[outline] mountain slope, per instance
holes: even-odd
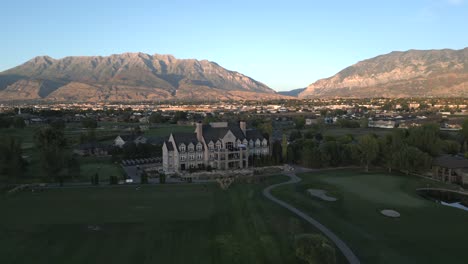
[[[284,95],[286,96],[299,97],[297,96],[307,88],[297,88],[299,89],[295,89],[288,91],[279,91],[278,94]]]
[[[98,56],[82,57],[68,57],[58,60],[45,56],[37,57],[21,65],[4,72],[0,73],[0,98],[4,100],[42,99],[65,101],[69,100],[80,101],[95,101],[99,100],[116,101],[148,100],[161,99],[188,99],[192,100],[213,98],[238,99],[242,98],[244,93],[247,98],[257,93],[259,98],[280,97],[276,92],[263,84],[237,72],[227,70],[215,63],[204,60],[200,61],[192,59],[177,59],[170,55],[150,55],[142,53],[126,53],[105,57]]]
[[[307,87],[298,97],[303,98],[326,97],[405,97],[448,96],[461,96],[468,97],[468,48],[460,50],[412,50],[404,52],[394,52],[359,62],[341,71],[332,77],[319,80]]]

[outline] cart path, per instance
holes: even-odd
[[[322,224],[305,213],[301,211],[287,203],[275,197],[271,194],[271,190],[279,186],[290,184],[294,184],[300,182],[301,178],[297,177],[293,172],[283,174],[291,178],[286,182],[276,184],[266,187],[263,191],[263,195],[270,200],[276,203],[292,212],[312,225],[323,233],[327,237],[331,240],[342,253],[350,264],[359,264],[360,262],[356,255],[352,251],[346,244],[346,243],[326,227]]]

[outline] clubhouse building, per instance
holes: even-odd
[[[245,122],[242,121],[237,124],[231,124],[227,122],[216,122],[204,125],[200,122],[196,123],[196,130],[192,133],[171,133],[168,139],[163,145],[163,156],[162,160],[164,173],[169,174],[178,173],[189,170],[210,168],[221,170],[243,169],[249,167],[249,157],[258,156],[269,155],[269,141],[259,131],[252,129],[247,130]]]

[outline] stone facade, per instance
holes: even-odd
[[[260,132],[256,130],[247,130],[245,122],[241,122],[238,124],[229,124],[226,122],[218,122],[205,125],[197,123],[194,133],[172,133],[163,145],[163,168],[166,174],[177,173],[194,169],[201,169],[209,167],[220,170],[235,169],[243,169],[249,167],[249,157],[256,155],[269,155],[269,144],[268,139],[264,138]]]

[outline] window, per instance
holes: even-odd
[[[197,156],[197,160],[202,160],[203,156],[202,154],[198,154]]]
[[[214,148],[214,143],[212,142],[210,142],[208,146],[210,150],[213,150]]]
[[[185,152],[186,149],[184,144],[181,144],[179,147],[179,148],[181,152]]]
[[[194,151],[194,145],[192,144],[190,144],[188,148],[188,149],[190,152]]]
[[[213,160],[214,158],[214,154],[210,154],[210,160]]]
[[[254,145],[253,139],[252,141],[251,139],[249,143],[250,147],[253,147]]]
[[[194,154],[190,154],[189,157],[190,160],[194,160],[195,156]]]
[[[187,160],[186,159],[186,157],[184,156],[180,156],[180,160],[183,161]]]
[[[226,149],[233,150],[234,147],[233,144],[234,146],[233,142],[227,142],[226,145]]]
[[[196,149],[198,150],[196,151],[201,151],[202,149],[202,145],[199,143],[198,142]]]
[[[216,144],[216,147],[218,150],[221,149],[221,142],[218,141]]]
[[[257,146],[260,146],[260,140],[258,138],[255,145]]]

